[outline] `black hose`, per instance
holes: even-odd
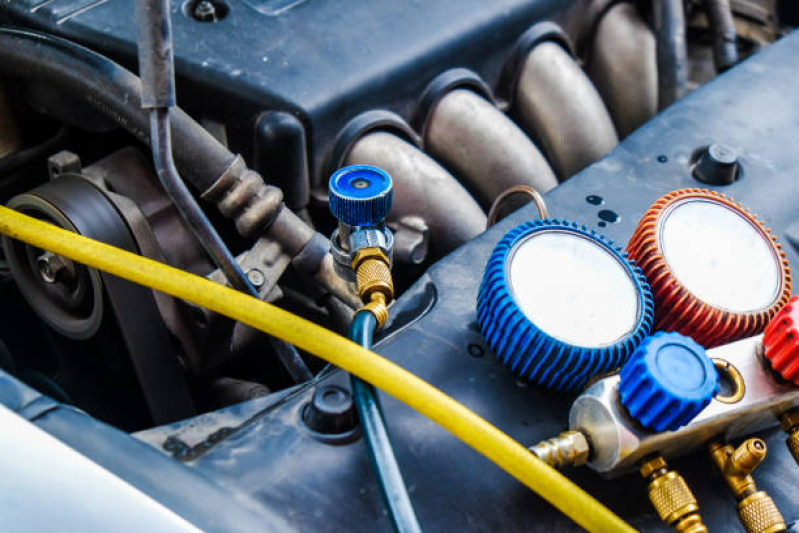
[[[170,122],[175,101],[174,90],[174,67],[171,54],[172,46],[169,18],[168,0],[137,0],[137,27],[141,39],[139,56],[142,71],[143,99],[142,105],[150,110],[150,138],[155,169],[162,185],[195,236],[231,285],[231,286],[258,299],[259,295],[182,180],[175,165],[172,148]],[[298,382],[310,380],[313,376],[296,350],[282,341],[271,338],[272,344],[288,372]]]
[[[149,144],[150,132],[148,113],[141,108],[141,83],[138,77],[109,59],[86,48],[66,40],[29,30],[0,28],[0,72],[5,76],[44,82],[49,86],[65,91],[112,120],[144,142]],[[231,165],[236,156],[184,112],[177,108],[172,111],[170,125],[173,137],[176,165],[194,187],[201,192],[208,190]]]
[[[352,376],[351,385],[362,429],[373,466],[378,478],[383,496],[395,531],[402,533],[420,533],[421,529],[390,442],[375,388],[370,384]],[[349,335],[350,339],[367,349],[371,348],[374,332],[377,326],[377,320],[370,311],[360,311],[355,315],[351,324]]]
[[[688,77],[686,34],[686,27],[683,0],[654,0],[654,12],[657,46],[658,90],[659,109],[664,109],[685,95]]]
[[[737,34],[732,11],[729,0],[704,0],[703,6],[713,38],[714,62],[717,72],[723,72],[735,65],[738,61]]]

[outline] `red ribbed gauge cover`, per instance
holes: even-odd
[[[774,318],[765,329],[763,343],[766,357],[775,371],[779,373],[783,378],[799,387],[799,296],[793,296],[788,303]]]
[[[656,201],[645,213],[627,247],[628,254],[643,271],[651,287],[655,302],[655,330],[675,331],[692,338],[701,345],[708,348],[760,333],[788,300],[791,292],[791,277],[786,255],[772,234],[756,216],[724,194],[704,189],[680,189],[667,194]],[[659,233],[662,227],[661,218],[673,205],[693,198],[716,202],[739,214],[751,223],[764,238],[778,259],[780,283],[776,298],[770,306],[753,312],[739,313],[709,304],[687,290],[671,269],[664,256]]]

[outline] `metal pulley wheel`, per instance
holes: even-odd
[[[67,259],[3,236],[3,245],[9,268],[23,296],[43,321],[59,333],[69,338],[80,340],[92,337],[99,330],[103,317],[103,289],[99,273]],[[74,232],[83,233],[91,228],[102,228],[105,223],[112,222],[102,215],[107,212],[107,201],[92,185],[82,178],[73,176],[63,176],[57,180],[41,186],[27,193],[14,197],[7,205],[21,212]],[[111,224],[106,235],[91,235],[104,241],[118,225]],[[92,220],[98,216],[104,220]]]

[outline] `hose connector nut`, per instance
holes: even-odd
[[[699,514],[699,508],[695,497],[682,476],[677,472],[668,470],[667,462],[660,456],[655,456],[644,462],[640,467],[640,472],[643,477],[649,480],[648,493],[649,499],[663,521],[677,531],[685,533],[707,533],[707,528],[703,523]]]

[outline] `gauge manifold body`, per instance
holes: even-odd
[[[654,203],[644,215],[628,245],[627,251],[644,272],[654,295],[656,312],[655,329],[680,332],[708,348],[760,333],[789,298],[791,289],[791,276],[786,256],[776,239],[757,217],[722,193],[701,189],[683,189],[666,194]]]
[[[523,224],[510,231],[497,245],[488,262],[477,301],[477,319],[485,340],[501,362],[511,369],[516,377],[542,387],[558,390],[577,390],[591,376],[609,371],[622,365],[638,344],[650,331],[654,314],[652,296],[643,274],[619,247],[587,227],[560,220],[538,220]]]

